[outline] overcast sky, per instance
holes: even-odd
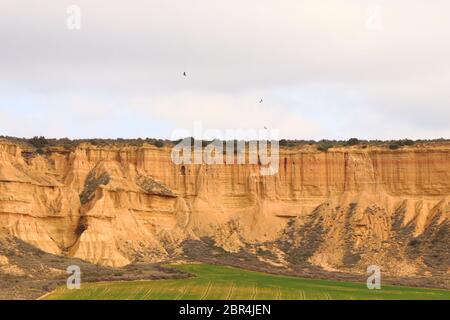
[[[82,0],[1,0],[0,5],[0,134],[18,136],[44,135],[50,137],[157,137],[170,138],[174,130],[181,128],[192,130],[194,121],[202,121],[203,127],[214,129],[259,129],[265,127],[279,129],[281,137],[302,139],[395,138],[450,138],[450,1],[446,0],[243,0],[150,0],[146,1]],[[67,29],[68,5],[77,5],[81,10],[81,30]]]

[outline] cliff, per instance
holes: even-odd
[[[271,253],[268,257],[260,254],[260,259],[276,265],[289,267],[308,264],[331,270],[364,272],[368,265],[377,264],[389,274],[402,276],[442,274],[448,276],[450,272],[449,234],[450,196],[450,145],[421,145],[392,150],[379,147],[342,147],[320,152],[309,146],[281,149],[279,172],[272,176],[260,176],[259,165],[173,165],[168,147],[158,148],[148,145],[141,147],[97,147],[85,144],[69,149],[58,147],[49,148],[43,155],[34,154],[18,145],[7,141],[0,141],[0,229],[51,254],[66,255],[105,265],[120,266],[139,261],[159,261],[182,255],[182,242],[209,236],[219,246],[230,252],[263,248]]]

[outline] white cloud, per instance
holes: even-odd
[[[126,136],[137,134],[167,135],[176,126],[190,127],[192,120],[201,120],[216,128],[269,126],[281,128],[285,136],[301,138],[345,138],[353,136],[380,138],[450,136],[445,120],[450,116],[448,89],[450,82],[450,21],[447,16],[450,6],[449,1],[401,0],[396,1],[342,0],[319,1],[315,0],[256,0],[242,1],[196,0],[184,2],[172,0],[98,1],[76,0],[82,12],[82,27],[80,31],[70,31],[66,29],[67,7],[74,1],[28,0],[5,0],[0,3],[0,97],[4,97],[0,109],[4,115],[0,120],[4,133],[45,131],[54,136],[69,134],[92,134]],[[67,105],[66,112],[50,114],[33,123],[25,130],[9,130],[20,126],[21,116],[17,110],[41,108],[44,113],[56,104]],[[367,30],[367,7],[374,4],[380,6],[382,19],[380,31]],[[19,108],[7,107],[6,103],[24,96],[41,96],[41,101],[28,101]],[[142,124],[142,117],[148,117],[153,124],[165,123],[155,131]],[[264,96],[265,101],[255,112],[253,102]],[[48,124],[66,123],[66,116],[72,117],[72,123],[62,126]],[[121,116],[131,123],[118,126]],[[180,76],[184,70],[188,78]]]
[[[194,123],[201,122],[204,129],[218,130],[224,134],[227,129],[262,130],[266,127],[271,130],[277,130],[282,137],[310,136],[319,136],[324,133],[324,129],[318,124],[307,118],[303,118],[298,115],[293,115],[291,109],[279,104],[268,97],[260,103],[261,94],[255,92],[251,94],[232,96],[226,95],[186,94],[178,94],[174,96],[160,96],[149,98],[136,98],[129,104],[138,112],[144,112],[148,118],[153,118],[170,123],[172,130],[183,129],[193,132]]]

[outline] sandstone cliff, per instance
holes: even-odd
[[[311,147],[281,149],[279,173],[272,176],[259,176],[259,165],[176,165],[172,163],[169,148],[144,147],[97,147],[85,144],[71,149],[52,147],[43,155],[32,154],[18,145],[7,141],[0,141],[0,229],[52,254],[66,255],[105,265],[120,266],[137,261],[159,261],[182,254],[182,241],[211,237],[217,245],[231,252],[259,247],[272,253],[270,259],[261,255],[262,260],[288,267],[306,263],[330,270],[364,272],[367,265],[376,264],[392,275],[428,275],[439,273],[448,276],[450,272],[450,218],[450,145],[426,145],[390,150],[379,147],[358,147],[334,148],[326,152],[320,152]]]

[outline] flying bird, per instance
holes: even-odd
[[[187,77],[185,76],[187,76],[185,71],[184,73],[183,71],[183,76]]]
[[[262,99],[258,102],[261,103],[263,102],[263,99]]]
[[[268,129],[265,125],[264,128],[265,130],[269,130]]]

